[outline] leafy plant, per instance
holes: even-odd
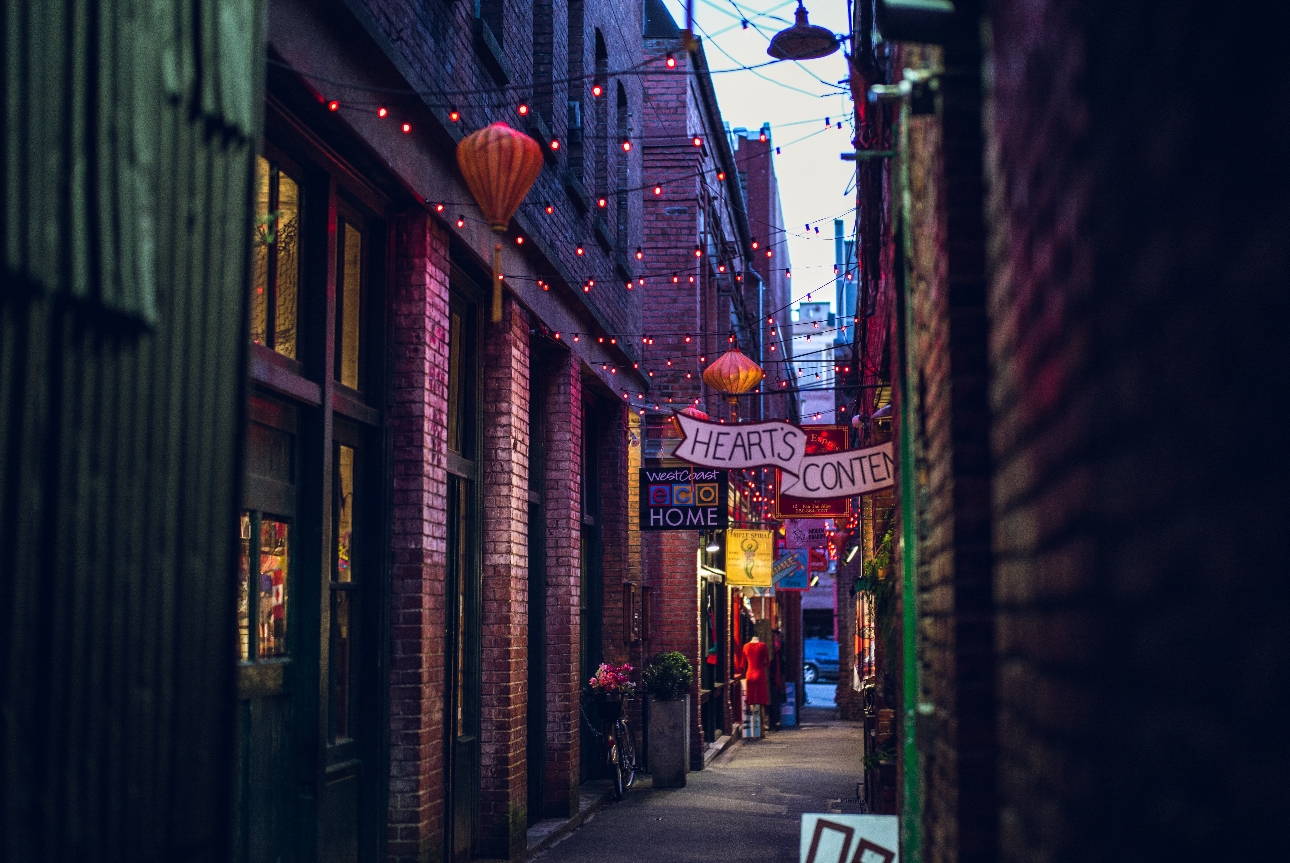
[[[642,674],[642,682],[647,692],[658,700],[677,700],[689,692],[693,676],[693,669],[687,658],[681,652],[673,651],[654,655]]]

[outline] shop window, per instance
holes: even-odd
[[[360,391],[361,324],[363,291],[364,237],[358,219],[353,216],[342,216],[338,218],[337,281],[335,375],[340,384]]]
[[[355,563],[355,514],[358,462],[355,447],[339,443],[335,448],[333,486],[335,497],[334,518],[336,555],[331,590],[330,701],[330,737],[333,744],[353,738],[354,699],[357,688],[355,677],[357,670],[353,662],[359,581]]]
[[[255,220],[252,241],[252,285],[250,309],[251,337],[254,343],[268,347],[289,358],[296,359],[299,282],[300,189],[298,181],[283,170],[282,164],[259,155],[256,164],[255,189]]]
[[[239,566],[238,613],[238,643],[239,659],[246,661],[282,656],[287,653],[288,589],[290,550],[290,529],[288,523],[268,517],[257,511],[244,511],[241,516],[241,550]]]

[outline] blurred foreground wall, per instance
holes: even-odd
[[[256,0],[203,0],[187,4],[8,2],[0,9],[3,101],[0,322],[0,858],[13,861],[224,860],[231,792],[233,681],[232,562],[244,374],[244,299],[250,168],[261,102],[261,10]]]

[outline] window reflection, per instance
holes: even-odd
[[[275,163],[262,156],[257,156],[254,194],[255,218],[252,242],[252,284],[250,316],[251,339],[254,343],[270,347],[287,357],[296,358],[299,267],[299,221],[300,197],[298,184]]]
[[[242,661],[248,661],[250,657],[250,589],[251,543],[252,530],[250,513],[244,512],[240,518],[240,532],[237,606],[238,658]]]
[[[283,522],[262,518],[260,530],[260,562],[258,608],[258,657],[278,656],[286,654],[287,612],[287,584],[289,551],[288,534],[289,526]]]
[[[362,236],[360,231],[348,221],[342,221],[339,233],[341,263],[338,282],[337,324],[338,342],[337,349],[338,379],[343,385],[359,390],[360,306],[362,282]]]
[[[337,491],[338,495],[337,518],[337,569],[336,580],[340,582],[352,582],[351,558],[354,482],[354,464],[355,450],[348,446],[342,445],[338,447],[337,468]]]

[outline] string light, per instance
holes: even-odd
[[[551,215],[554,213],[554,207],[551,205],[546,205],[545,210],[546,214]]]
[[[661,184],[655,184],[654,189],[653,187],[653,192],[655,196],[661,196],[663,191]]]
[[[635,253],[635,256],[638,261],[643,259],[644,254],[642,247],[638,247]]]
[[[698,136],[694,136],[692,140],[693,146],[697,147],[701,147],[703,143],[702,138]]]
[[[630,141],[626,139],[622,141],[621,147],[624,152],[628,152],[632,149],[632,145]]]
[[[339,101],[335,100],[331,100],[328,104],[329,111],[334,112],[338,112],[340,105]]]
[[[456,225],[459,229],[464,228],[465,222],[464,217],[459,215],[456,221]]]
[[[377,116],[380,118],[385,118],[389,113],[387,108],[383,107],[379,107],[377,110]]]
[[[405,134],[409,134],[412,128],[410,123],[405,122],[401,124],[401,131]]]
[[[603,197],[597,198],[597,203],[598,207],[603,209],[607,207],[607,199]]]
[[[580,242],[575,249],[575,254],[578,256],[583,256],[585,253],[585,249]]]
[[[524,242],[524,237],[522,236],[517,236],[515,240],[516,244],[521,246]]]
[[[522,116],[526,116],[529,112],[529,107],[526,102],[521,102],[517,108],[517,112]]]
[[[450,121],[454,123],[459,122],[461,114],[455,107],[450,109],[448,116],[449,116]]]
[[[676,58],[672,52],[668,52],[666,55],[665,65],[670,69],[675,68],[677,64]]]
[[[558,139],[553,138],[550,142],[550,149],[554,151],[559,151],[560,145]]]
[[[443,213],[445,209],[445,204],[439,203],[434,205],[435,212]]]
[[[593,96],[598,98],[602,95],[604,91],[602,86],[598,82],[592,86],[591,91]]]
[[[724,171],[718,171],[717,176],[718,181],[725,181],[726,176]]]

